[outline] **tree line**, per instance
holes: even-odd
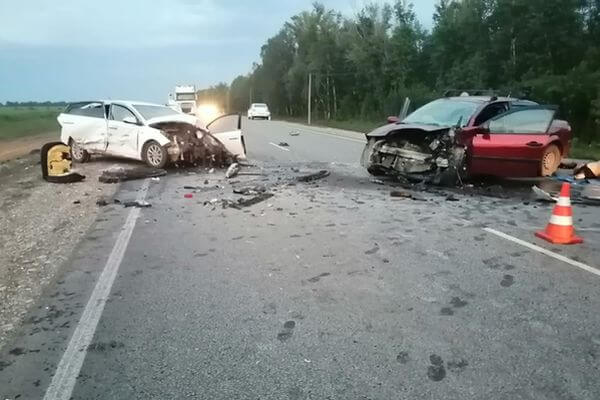
[[[260,52],[261,61],[253,66],[249,74],[236,77],[228,89],[221,84],[218,89],[225,95],[222,102],[230,111],[245,111],[250,102],[267,102],[275,115],[287,116],[305,116],[307,111],[308,77],[312,73],[312,109],[316,119],[360,119],[379,120],[398,113],[405,98],[410,97],[414,107],[441,96],[446,89],[494,89],[505,95],[526,97],[539,102],[559,105],[563,117],[570,121],[577,136],[584,141],[600,141],[600,0],[439,0],[436,6],[431,30],[425,29],[416,18],[412,3],[405,0],[392,2],[368,5],[350,18],[314,2],[312,9],[299,13],[286,22],[278,33],[266,41]]]

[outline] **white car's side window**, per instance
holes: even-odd
[[[120,121],[120,122],[124,121],[125,118],[129,117],[134,119],[137,120],[135,116],[131,111],[124,107],[119,105],[112,105],[111,108],[110,115],[110,119],[116,121]]]

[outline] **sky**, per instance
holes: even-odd
[[[133,99],[164,103],[177,84],[195,84],[199,89],[221,82],[230,83],[237,75],[249,73],[253,62],[258,62],[260,49],[266,40],[275,34],[291,16],[311,8],[312,0],[108,0],[98,1],[64,0],[0,0],[0,13],[2,20],[0,27],[0,102],[13,101],[69,101],[99,99]],[[320,0],[324,5],[350,16],[359,11],[368,0]],[[431,27],[435,0],[413,0],[416,14],[425,27]]]

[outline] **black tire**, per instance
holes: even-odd
[[[164,168],[167,164],[168,160],[168,154],[166,148],[162,146],[157,142],[152,140],[146,143],[143,148],[142,152],[142,156],[143,160],[149,167],[154,168],[160,169]]]
[[[85,150],[80,148],[73,139],[70,139],[69,143],[70,149],[71,160],[76,163],[88,163],[91,157],[89,153]]]

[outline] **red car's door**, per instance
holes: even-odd
[[[489,175],[505,177],[521,177],[538,176],[540,171],[540,164],[543,152],[549,141],[548,130],[554,118],[556,112],[556,108],[540,106],[513,109],[495,117],[475,130],[472,142],[470,164],[470,174],[475,175]]]

